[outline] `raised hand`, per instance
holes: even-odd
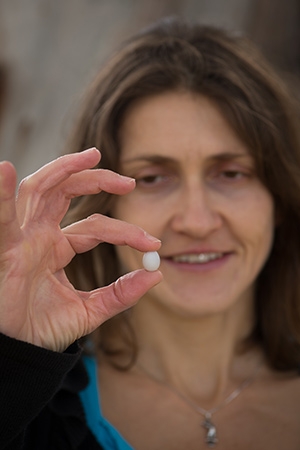
[[[157,250],[161,243],[136,226],[97,214],[63,229],[59,225],[69,206],[72,198],[80,195],[95,194],[102,190],[121,195],[130,192],[135,186],[134,180],[103,169],[91,170],[99,161],[100,153],[95,149],[90,149],[84,152],[63,156],[48,164],[22,182],[15,199],[16,181],[16,171],[10,162],[0,163],[0,333],[56,351],[62,351],[78,338],[89,333],[106,320],[136,303],[141,296],[162,279],[160,272],[147,272],[142,269],[123,276],[111,285],[88,292],[77,291],[70,283],[65,275],[64,268],[76,254],[86,251],[105,241],[117,245],[129,245],[143,252]]]

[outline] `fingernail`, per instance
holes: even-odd
[[[146,237],[147,237],[147,239],[153,242],[162,243],[160,242],[162,241],[157,238],[153,236],[146,232],[144,232]]]
[[[120,177],[125,181],[130,184],[135,184],[136,180],[134,178],[122,175],[119,174]]]
[[[92,152],[96,150],[99,154],[100,152],[96,147],[93,147],[83,150],[83,152]]]

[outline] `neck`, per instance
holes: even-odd
[[[251,375],[261,358],[259,350],[254,346],[246,352],[240,352],[240,345],[252,329],[253,321],[248,318],[254,315],[245,310],[231,314],[227,313],[198,319],[187,319],[171,315],[169,310],[164,314],[161,310],[156,312],[153,304],[145,302],[141,308],[135,307],[132,312],[132,324],[138,339],[140,351],[138,358],[138,364],[146,372],[156,379],[169,384],[187,396],[196,400],[208,409],[218,402],[238,385]]]

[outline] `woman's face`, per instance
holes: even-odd
[[[274,206],[272,197],[257,176],[253,160],[246,147],[229,125],[215,103],[201,95],[187,92],[168,92],[142,99],[131,105],[121,126],[120,133],[121,159],[120,172],[136,179],[136,189],[131,193],[118,198],[113,212],[115,217],[138,225],[163,241],[160,251],[161,263],[160,269],[165,279],[147,294],[145,298],[185,315],[196,314],[204,315],[224,311],[243,299],[252,301],[254,282],[269,254],[272,245],[274,225]],[[142,253],[127,247],[121,247],[116,250],[124,268],[129,271],[142,267]]]

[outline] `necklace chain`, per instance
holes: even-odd
[[[178,390],[173,386],[169,384],[165,381],[158,379],[150,373],[142,366],[140,364],[136,364],[136,367],[140,369],[146,376],[157,383],[162,385],[170,390],[174,394],[176,395],[199,414],[203,415],[205,420],[202,422],[202,426],[207,429],[206,439],[205,441],[209,447],[213,447],[217,444],[218,440],[217,436],[216,427],[212,421],[212,415],[230,403],[241,394],[241,392],[253,382],[257,375],[262,363],[260,362],[257,366],[253,374],[242,382],[240,386],[239,386],[232,392],[220,403],[214,407],[210,409],[205,409],[200,406],[196,403],[184,395]]]

